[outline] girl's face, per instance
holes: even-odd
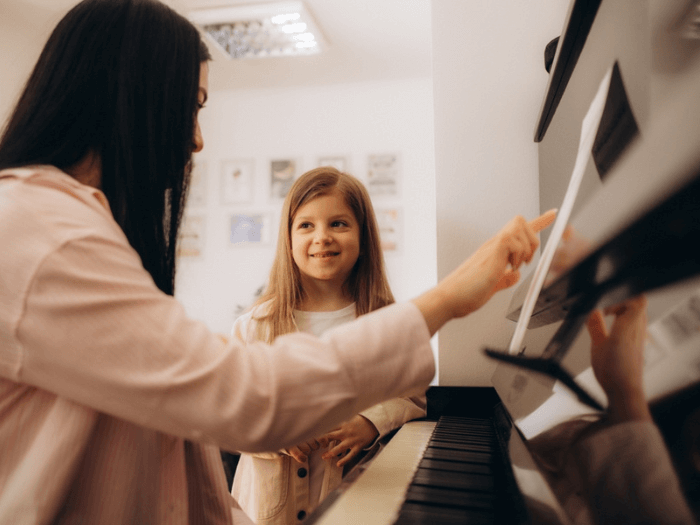
[[[299,208],[294,218],[291,229],[292,256],[301,273],[302,284],[318,284],[322,282],[342,287],[350,274],[359,256],[360,248],[360,233],[359,226],[352,211],[337,190],[329,194],[316,197]]]

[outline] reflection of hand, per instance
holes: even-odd
[[[464,316],[478,309],[490,299],[495,293],[516,283],[520,279],[519,266],[530,261],[540,242],[535,234],[552,223],[556,215],[556,210],[551,210],[529,223],[522,217],[515,217],[493,237],[483,245],[469,258],[431,290],[414,300],[424,316],[431,334],[450,319]]]
[[[612,423],[631,420],[652,420],[643,388],[644,346],[646,331],[646,298],[641,296],[605,310],[605,314],[614,314],[615,316],[609,335],[603,319],[603,313],[599,310],[594,311],[589,318],[587,325],[591,340],[591,362],[596,378],[608,397],[608,418]]]
[[[337,467],[342,467],[361,452],[365,448],[375,440],[379,433],[375,426],[367,419],[360,415],[356,415],[351,419],[343,423],[336,429],[318,439],[323,443],[327,441],[333,446],[323,455],[323,459],[329,459],[336,457],[343,456],[337,463]]]
[[[308,456],[313,450],[317,450],[322,446],[316,439],[312,439],[305,442],[303,442],[286,450],[287,453],[300,463],[304,463],[308,460]]]
[[[547,278],[547,282],[545,286],[574,265],[590,251],[590,242],[576,233],[571,226],[567,226],[562,234],[561,240],[557,248],[554,253]]]

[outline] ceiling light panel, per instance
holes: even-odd
[[[317,54],[323,50],[325,42],[312,16],[301,1],[287,1],[283,2],[268,3],[197,10],[189,14],[190,19],[202,29],[208,37],[232,59],[298,56]]]

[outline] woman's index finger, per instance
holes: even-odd
[[[530,221],[529,225],[536,233],[542,230],[547,227],[553,222],[556,217],[558,211],[556,208],[547,211],[538,217]]]

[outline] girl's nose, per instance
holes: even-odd
[[[330,243],[332,239],[329,231],[325,228],[318,228],[316,231],[315,242],[322,244],[326,244]]]

